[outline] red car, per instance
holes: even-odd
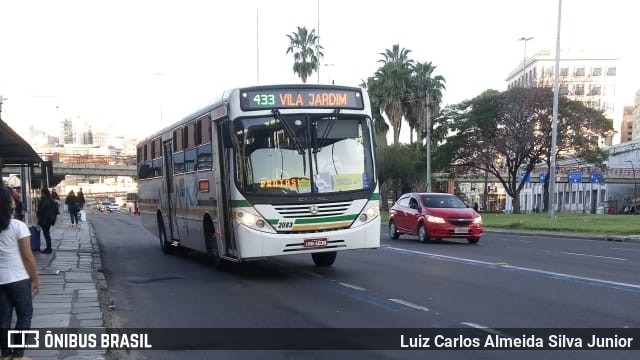
[[[454,195],[446,193],[410,193],[402,195],[390,209],[389,224],[389,234],[392,239],[398,239],[401,234],[416,235],[420,241],[424,242],[431,238],[438,240],[445,238],[466,238],[469,243],[477,244],[483,233],[483,225],[481,216],[473,208],[469,208],[464,202]]]

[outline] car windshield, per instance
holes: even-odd
[[[331,193],[356,190],[369,190],[373,185],[373,158],[371,150],[371,141],[368,135],[370,122],[368,118],[343,115],[277,115],[269,117],[235,119],[237,180],[240,190],[246,193],[272,194]]]
[[[426,207],[433,208],[467,208],[463,201],[454,196],[448,195],[422,195],[422,199]]]

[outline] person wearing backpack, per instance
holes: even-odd
[[[46,253],[52,253],[52,244],[50,232],[51,227],[55,224],[59,212],[58,207],[47,188],[43,188],[41,191],[41,196],[37,211],[38,224],[41,228],[46,242],[46,248],[41,252]]]

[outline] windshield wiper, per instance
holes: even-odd
[[[320,141],[318,140],[316,131],[316,138],[314,142],[313,152],[315,153],[319,152],[322,147],[328,142],[327,138],[336,121],[340,111],[340,108],[336,108],[328,117],[328,123],[321,136]]]
[[[282,125],[285,130],[291,138],[292,138],[297,151],[300,155],[304,155],[305,151],[304,147],[297,137],[297,136],[294,131],[288,123],[283,118],[281,114],[278,109],[273,109],[272,112],[274,116],[274,118],[278,120]]]

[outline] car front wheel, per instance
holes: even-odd
[[[389,234],[392,239],[398,239],[400,235],[400,233],[398,232],[394,222],[390,220],[389,225]]]
[[[423,223],[420,223],[418,227],[418,240],[423,243],[427,242],[427,241],[429,238],[427,234],[427,231]]]

